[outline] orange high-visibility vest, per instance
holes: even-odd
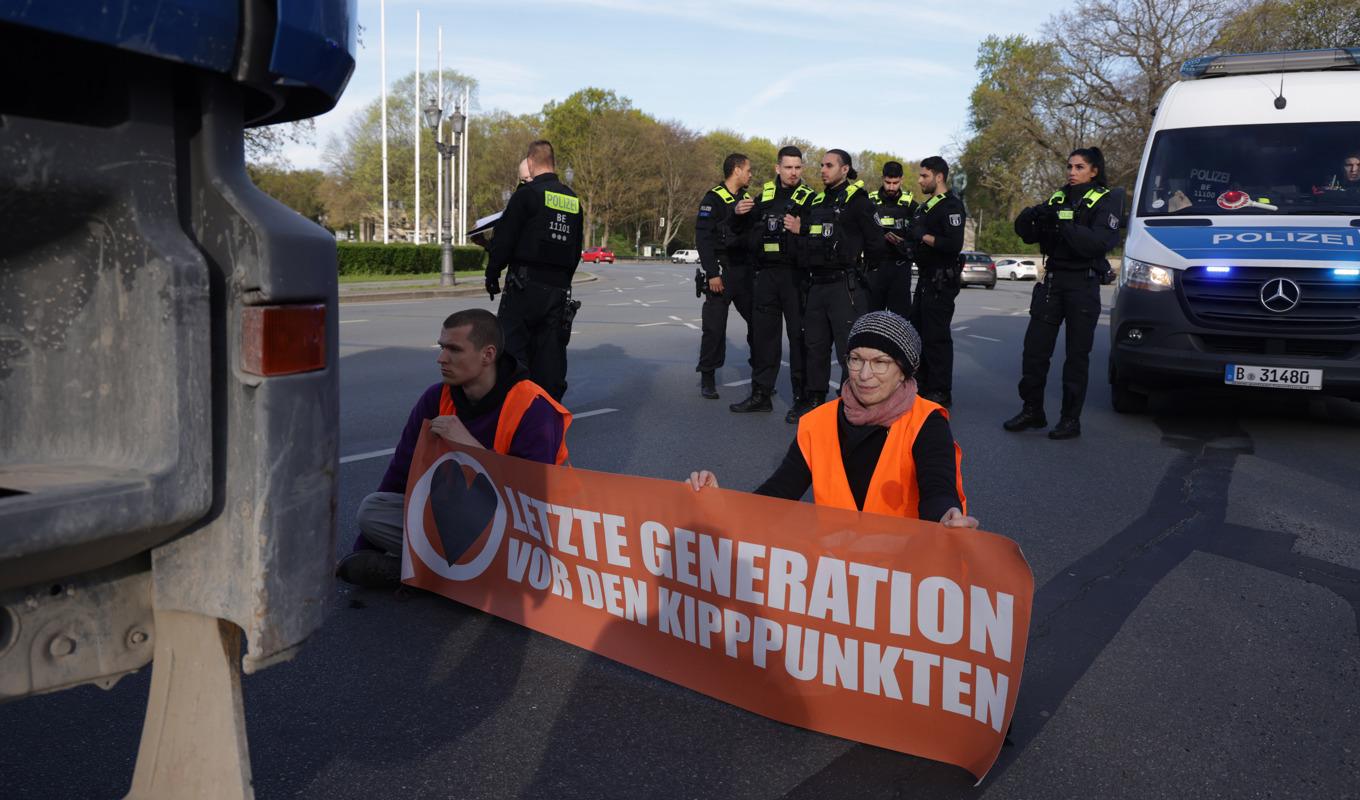
[[[522,380],[513,385],[507,393],[499,414],[492,449],[499,454],[507,455],[522,418],[536,398],[544,398],[563,419],[562,438],[556,457],[556,464],[561,465],[567,461],[568,453],[566,442],[566,432],[572,421],[571,413],[551,397],[546,391],[530,380]],[[457,415],[450,388],[447,383],[442,390],[440,400],[440,415]]]
[[[941,406],[918,396],[909,411],[891,425],[865,497],[863,512],[917,518],[920,499],[912,448],[922,426],[931,413],[938,410],[948,419],[948,412]],[[799,420],[797,442],[811,473],[815,504],[859,511],[849,484],[841,453],[837,426],[841,400],[837,399],[808,412]],[[956,486],[963,513],[968,513],[960,469],[962,449],[954,442]]]

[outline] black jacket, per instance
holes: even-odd
[[[581,257],[583,237],[583,219],[580,202],[575,192],[560,181],[555,173],[543,173],[519,187],[511,198],[496,227],[486,271],[488,277],[498,279],[502,270],[509,266],[527,268],[531,277],[555,285],[568,286]]]
[[[1117,200],[1112,193],[1099,194],[1104,188],[1089,184],[1063,187],[1046,202],[1023,209],[1014,222],[1015,232],[1028,244],[1038,243],[1047,257],[1046,270],[1094,270],[1098,275],[1109,271],[1106,255],[1119,244],[1121,236],[1121,218]]]
[[[912,245],[907,239],[907,232],[918,208],[912,193],[899,190],[894,196],[881,188],[870,194],[870,199],[874,202],[876,219],[883,233],[895,233],[904,240],[896,245],[886,244],[888,254],[886,259],[890,263],[900,260],[910,260],[914,255]]]
[[[696,246],[706,278],[720,277],[730,270],[746,267],[750,260],[749,246],[744,237],[749,227],[753,211],[739,216],[734,213],[736,203],[750,194],[744,191],[738,196],[728,191],[725,185],[721,184],[706,192],[701,201],[696,220]]]
[[[958,269],[958,255],[963,249],[964,225],[966,210],[961,200],[951,191],[922,202],[919,206],[910,231],[915,247],[916,261],[923,273],[930,269]],[[934,245],[925,244],[921,237],[928,234],[934,236]]]

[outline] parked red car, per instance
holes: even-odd
[[[593,247],[584,250],[581,257],[583,262],[606,263],[615,263],[615,256],[612,250],[601,247]]]

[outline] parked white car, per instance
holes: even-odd
[[[700,259],[697,250],[690,249],[676,250],[671,257],[672,263],[688,263],[686,264],[698,263]]]
[[[1011,280],[1037,280],[1038,274],[1038,265],[1036,260],[1030,259],[1022,259],[1006,258],[997,261],[996,265],[997,275]]]

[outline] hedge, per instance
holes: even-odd
[[[441,246],[436,244],[424,244],[420,245],[405,243],[382,244],[378,243],[351,243],[339,242],[337,246],[339,274],[396,275],[435,273],[440,271]],[[484,268],[486,251],[480,245],[453,246],[453,264],[455,271],[477,270]]]

